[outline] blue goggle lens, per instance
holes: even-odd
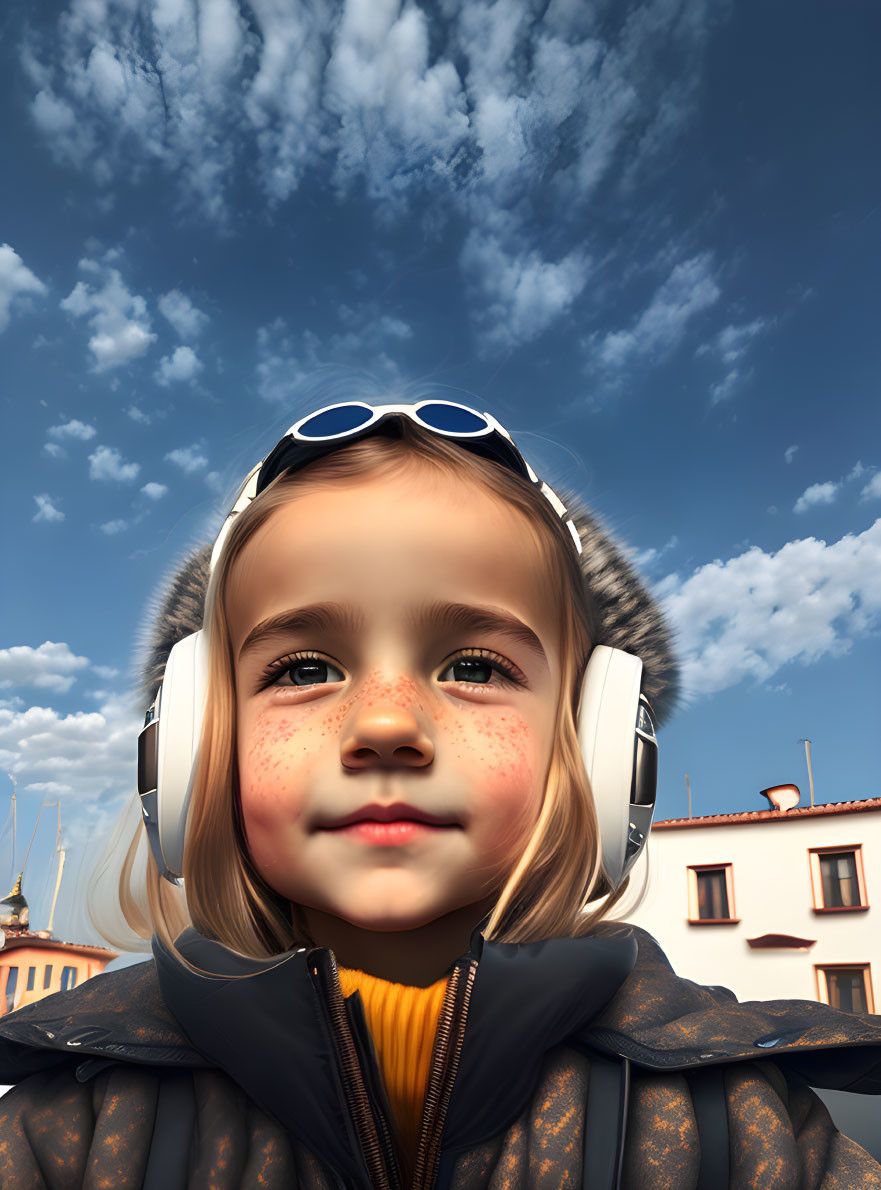
[[[373,410],[359,405],[349,404],[321,412],[310,418],[299,427],[298,433],[301,437],[318,439],[351,433],[369,422],[373,416]]]
[[[432,428],[439,431],[454,434],[465,434],[478,432],[487,429],[487,422],[482,416],[466,409],[440,403],[429,403],[420,407],[418,411],[419,418]]]

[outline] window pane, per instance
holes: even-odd
[[[698,916],[700,920],[713,920],[726,919],[730,917],[727,893],[726,873],[724,869],[696,871],[698,898]]]
[[[74,987],[76,983],[76,968],[72,966],[65,966],[62,971],[61,980],[61,990],[64,991]]]
[[[855,852],[851,851],[821,854],[819,858],[822,881],[823,899],[823,906],[827,908],[849,907],[860,905]]]
[[[13,1008],[18,976],[18,971],[17,967],[11,966],[8,970],[6,989],[6,1011],[11,1012]]]
[[[49,988],[51,983],[53,967],[52,963],[45,966],[43,985],[44,990]]]
[[[27,991],[31,991],[34,989],[35,983],[36,968],[34,966],[30,966],[28,970],[27,981]]]
[[[865,978],[865,970],[861,968],[835,968],[825,970],[830,1005],[844,1011],[864,1013],[868,1011]]]

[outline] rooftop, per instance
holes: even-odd
[[[674,829],[741,824],[837,814],[848,814],[872,811],[881,811],[881,797],[876,797],[840,802],[834,802],[811,806],[799,806],[786,810],[773,809],[668,819],[655,821],[652,826],[652,831]]]

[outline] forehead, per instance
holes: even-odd
[[[289,501],[274,511],[247,543],[229,573],[226,601],[234,650],[258,621],[294,607],[325,601],[348,604],[364,611],[371,620],[383,619],[391,623],[418,603],[442,601],[499,606],[527,621],[546,645],[554,646],[557,635],[557,599],[541,545],[525,514],[479,484],[423,466],[393,474],[293,490]]]

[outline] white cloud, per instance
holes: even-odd
[[[740,385],[744,378],[741,374],[740,368],[731,368],[721,380],[711,385],[710,390],[710,396],[711,404],[716,404],[729,398]]]
[[[114,448],[99,445],[89,457],[90,468],[89,473],[91,479],[100,480],[110,480],[127,482],[136,478],[141,469],[138,463],[124,461],[120,453]]]
[[[165,459],[181,469],[186,474],[192,474],[207,466],[208,458],[202,453],[202,449],[197,443],[189,447],[175,449],[165,454]]]
[[[754,547],[727,561],[716,560],[701,567],[685,579],[673,573],[656,588],[676,629],[684,659],[684,685],[691,696],[723,690],[747,679],[766,682],[791,661],[809,664],[825,656],[847,653],[855,640],[876,628],[881,612],[881,518],[861,534],[847,535],[831,544],[812,538],[793,541],[770,553]]]
[[[797,500],[794,506],[794,512],[801,514],[818,505],[826,505],[834,503],[837,498],[841,486],[840,482],[829,482],[811,484]]]
[[[155,373],[155,379],[161,386],[166,387],[175,382],[183,382],[192,381],[202,371],[203,366],[196,353],[190,346],[182,345],[177,347],[171,355],[162,358]]]
[[[103,523],[99,527],[101,531],[108,536],[114,536],[127,530],[128,528],[128,522],[123,519],[116,519]]]
[[[389,222],[425,198],[436,220],[455,218],[476,234],[460,260],[469,275],[480,329],[488,344],[504,342],[508,315],[520,320],[531,338],[566,312],[584,288],[594,203],[627,195],[687,128],[700,97],[704,50],[720,9],[706,0],[645,0],[611,22],[591,6],[558,1],[538,8],[527,0],[481,0],[437,6],[351,0],[335,5],[253,0],[245,12],[232,0],[204,0],[198,5],[156,0],[144,22],[132,20],[130,0],[67,0],[59,19],[35,45],[29,59],[33,117],[56,157],[95,175],[104,185],[118,173],[150,185],[158,169],[174,179],[186,199],[211,220],[229,220],[231,188],[246,174],[272,206],[285,202],[317,174],[332,179],[339,192],[365,194],[379,220]],[[535,228],[553,226],[554,245],[539,241]],[[493,244],[502,214],[511,224],[500,245]],[[485,308],[487,298],[501,320],[492,321]]]
[[[42,448],[43,452],[50,457],[58,459],[67,457],[67,452],[57,442],[45,442]]]
[[[142,724],[142,717],[128,698],[114,695],[97,710],[89,713],[81,711],[64,715],[48,707],[31,706],[24,710],[13,708],[0,708],[0,768],[14,775],[20,784],[42,792],[50,782],[54,794],[74,800],[79,814],[81,806],[94,803],[104,794],[119,794],[133,791],[135,780],[132,759],[132,745]]]
[[[861,499],[865,501],[872,499],[877,499],[881,498],[881,471],[875,473],[869,481],[863,488],[861,492]]]
[[[710,386],[710,397],[712,405],[727,399],[752,375],[751,369],[744,370],[743,359],[754,339],[769,328],[770,323],[768,319],[758,318],[749,323],[737,325],[730,324],[715,335],[711,342],[700,349],[701,353],[710,352],[717,356],[727,369],[725,376]]]
[[[76,318],[86,318],[93,333],[89,339],[94,371],[100,372],[124,365],[144,355],[158,336],[152,332],[144,298],[128,290],[118,269],[106,263],[85,259],[80,262],[79,269],[95,279],[95,286],[80,279],[69,295],[60,303],[61,308]]]
[[[96,428],[77,419],[72,419],[64,423],[52,426],[48,429],[48,436],[57,441],[79,440],[88,441],[96,435]]]
[[[58,501],[58,497],[51,497],[46,493],[33,496],[39,509],[32,519],[35,522],[62,522],[65,518],[65,514],[55,506]]]
[[[710,253],[704,253],[676,265],[654,295],[631,329],[611,332],[604,337],[597,351],[598,361],[608,370],[622,370],[635,360],[644,357],[658,357],[670,351],[679,343],[692,319],[718,301],[721,291],[714,277]]]
[[[192,339],[199,336],[209,320],[208,316],[195,305],[188,296],[175,289],[161,296],[158,302],[158,307],[161,314],[172,326],[181,339]]]
[[[44,296],[48,291],[46,285],[28,268],[10,245],[3,243],[0,247],[0,334],[6,329],[9,323],[13,307],[29,296]]]
[[[462,267],[479,292],[482,300],[477,320],[485,329],[486,343],[490,348],[508,347],[533,340],[570,309],[587,284],[592,262],[582,251],[574,250],[558,262],[544,260],[538,251],[525,249],[521,244],[503,245],[502,239],[475,228],[466,238],[461,257]]]
[[[76,680],[76,673],[89,665],[88,658],[74,654],[66,643],[46,641],[38,647],[22,646],[0,649],[0,688],[29,686],[60,693],[67,692]]]
[[[784,457],[787,464],[791,464],[795,455],[799,449],[799,445],[791,445],[784,451]]]
[[[126,412],[132,420],[139,424],[150,424],[151,420],[150,416],[146,414],[136,406],[130,406]]]
[[[673,535],[661,547],[648,547],[641,550],[629,549],[625,551],[630,561],[641,570],[651,569],[661,557],[678,546],[679,542],[678,537]]]
[[[762,318],[758,318],[747,324],[736,325],[729,325],[719,332],[715,338],[713,346],[725,364],[732,365],[743,356],[754,338],[768,327],[768,321]]]
[[[116,667],[100,665],[94,665],[92,668],[92,672],[104,679],[111,679],[119,675],[119,671]]]
[[[168,487],[160,483],[151,481],[141,487],[141,492],[145,494],[151,500],[156,501],[162,498],[168,491]]]

